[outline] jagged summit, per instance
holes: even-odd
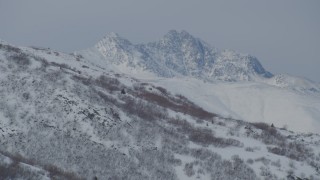
[[[160,41],[160,42],[164,42],[164,43],[168,42],[172,42],[181,43],[184,41],[194,41],[199,40],[193,36],[187,32],[188,31],[183,30],[180,32],[176,30],[170,30],[170,32],[169,30]]]
[[[243,81],[254,80],[258,78],[267,78],[272,77],[272,74],[265,70],[257,58],[250,55],[238,53],[231,50],[224,50],[220,51],[210,45],[204,41],[191,35],[186,31],[181,31],[171,30],[163,36],[164,37],[157,41],[144,44],[133,44],[128,40],[115,33],[111,33],[105,36],[102,40],[97,43],[95,47],[103,56],[106,60],[116,65],[126,66],[132,69],[138,68],[155,74],[161,77],[171,77],[179,75],[193,77],[203,79],[211,79],[227,81]]]
[[[103,43],[105,44],[122,45],[131,45],[131,42],[128,40],[122,37],[119,34],[112,32],[107,34],[97,43],[99,44]]]
[[[104,38],[112,37],[115,38],[119,38],[120,37],[118,33],[114,32],[109,32],[111,33],[106,34]]]
[[[113,63],[118,63],[116,64],[123,63],[129,59],[130,59],[130,49],[132,49],[132,43],[128,40],[121,37],[116,33],[113,33],[113,32],[104,36],[104,38],[99,41],[95,46],[96,49],[106,58],[113,60]]]
[[[238,79],[239,80],[253,80],[258,77],[269,78],[273,76],[270,72],[266,71],[256,57],[247,54],[239,53],[233,50],[224,50],[219,52],[216,59],[212,72],[211,76],[216,77],[216,79],[233,81]]]

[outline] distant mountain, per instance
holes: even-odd
[[[250,55],[243,54],[230,50],[225,50],[219,51],[200,39],[194,37],[185,31],[179,32],[171,29],[163,38],[158,41],[145,44],[138,44],[136,45],[114,33],[105,36],[102,40],[97,43],[95,47],[104,57],[107,60],[115,65],[126,64],[126,66],[137,68],[138,67],[145,71],[149,71],[163,77],[186,76],[194,77],[204,79],[214,79],[227,81],[251,80],[263,77],[267,78],[272,77],[271,73],[267,72],[256,58]]]
[[[175,30],[170,30],[163,38],[158,41],[144,44],[133,44],[128,40],[115,33],[108,34],[93,47],[82,51],[76,52],[76,54],[81,54],[85,59],[89,59],[91,63],[98,64],[102,67],[111,69],[126,74],[136,75],[143,74],[140,77],[153,75],[157,77],[190,77],[208,81],[222,81],[229,82],[250,81],[261,82],[278,87],[291,89],[305,93],[320,93],[320,85],[306,79],[282,74],[278,75],[274,75],[263,68],[263,67],[257,58],[251,55],[240,53],[233,50],[218,50],[202,40],[194,37],[185,31],[179,32]]]

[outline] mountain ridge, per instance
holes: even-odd
[[[179,32],[175,30],[170,30],[163,38],[158,41],[142,44],[136,44],[136,45],[114,33],[107,35],[94,46],[105,58],[107,60],[116,65],[123,64],[134,67],[140,66],[144,70],[149,71],[163,77],[174,77],[176,74],[204,79],[229,81],[250,80],[258,78],[266,78],[274,76],[264,69],[258,59],[253,56],[239,53],[229,50],[220,51],[210,45],[202,40],[194,37],[186,31]]]

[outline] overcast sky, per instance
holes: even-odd
[[[140,43],[158,40],[169,30],[173,29],[180,30],[185,30],[197,37],[220,49],[232,49],[257,56],[265,68],[273,73],[287,73],[293,75],[306,77],[320,83],[320,0],[266,0],[262,1],[252,0],[221,0],[217,1],[211,0],[161,0],[157,1],[151,0],[53,0],[0,0],[0,38],[16,45],[31,45],[48,47],[67,52],[84,49],[93,45],[108,32],[115,32],[135,43]]]

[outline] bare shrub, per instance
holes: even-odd
[[[206,146],[211,144],[217,147],[237,146],[241,146],[241,145],[240,141],[234,139],[226,138],[228,139],[217,137],[215,137],[210,129],[198,128],[193,128],[189,133],[189,137],[190,141]]]
[[[125,101],[125,105],[124,103],[123,108],[128,114],[133,115],[135,115],[145,120],[151,121],[160,119],[164,119],[167,118],[168,114],[165,109],[162,108],[154,104],[141,100],[136,100],[132,98],[126,98]]]
[[[83,84],[87,86],[89,86],[93,84],[93,80],[92,82],[91,78],[87,78],[82,76],[77,75],[73,75],[72,78],[73,80],[78,81],[79,81]]]
[[[170,108],[176,107],[176,104],[169,99],[163,96],[156,94],[148,92],[144,92],[146,91],[139,93],[139,97],[140,97],[146,100],[157,104],[163,107],[169,108],[172,107]]]
[[[277,161],[271,162],[271,165],[279,168],[281,167],[281,163],[279,159]]]
[[[183,169],[186,175],[190,177],[194,175],[195,175],[195,170],[193,168],[193,163],[186,163],[184,169]]]
[[[225,179],[229,179],[238,179],[236,178],[243,179],[257,179],[253,170],[246,164],[244,162],[240,157],[236,155],[234,156],[233,156],[231,160],[224,160],[218,168],[224,169],[223,176],[230,177]],[[224,179],[226,178],[222,178],[220,179]],[[241,178],[238,177],[242,176],[241,177]],[[232,177],[234,178],[231,178]]]
[[[3,49],[9,52],[11,52],[20,53],[21,51],[22,50],[16,47],[12,47],[14,46],[0,44],[0,49]]]
[[[117,100],[113,97],[106,94],[100,91],[97,91],[97,94],[107,103],[117,104]]]
[[[42,168],[45,170],[49,172],[49,177],[53,179],[57,179],[74,180],[80,180],[85,178],[82,178],[78,177],[75,173],[71,172],[68,172],[61,169],[53,165],[46,165]]]
[[[271,160],[264,158],[266,157],[261,157],[256,159],[255,158],[255,162],[262,162],[265,166],[269,165]]]
[[[185,133],[189,132],[193,127],[192,126],[189,122],[184,119],[176,118],[170,118],[169,120],[168,118],[168,123],[172,124],[178,127],[180,130],[181,131]]]
[[[302,161],[310,157],[314,156],[313,151],[311,148],[308,148],[302,144],[295,142],[291,142],[289,143],[284,145],[280,147],[269,147],[267,148],[269,152],[279,155],[288,157],[288,158],[299,161]]]
[[[38,47],[34,46],[30,46],[32,49],[40,51],[45,51],[49,49],[50,48]]]
[[[33,165],[37,162],[33,159],[30,159],[24,158],[21,154],[17,153],[14,154],[3,151],[0,151],[0,154],[4,154],[3,155],[8,157],[15,163],[20,163],[20,162],[31,165]]]
[[[216,123],[221,126],[226,126],[226,124],[225,123],[220,121],[221,122]]]
[[[26,92],[22,94],[22,97],[26,100],[28,100],[30,97],[30,93],[28,92]]]
[[[259,129],[262,130],[261,134],[259,135],[256,134],[255,137],[260,139],[266,144],[273,144],[277,145],[282,146],[286,143],[286,137],[285,137],[278,132],[276,128],[272,127],[265,123],[259,122],[257,123],[251,123],[254,127]],[[248,129],[249,130],[253,131],[252,130],[249,126]]]
[[[9,165],[10,166],[0,165],[0,179],[14,179],[19,178],[19,176],[21,169],[20,170],[18,162],[14,161],[14,162]]]
[[[178,131],[183,132],[183,133],[188,135],[189,140],[195,143],[200,144],[205,146],[212,145],[218,147],[237,146],[239,146],[238,147],[243,145],[239,141],[234,139],[226,138],[215,137],[211,129],[205,128],[199,128],[193,127],[190,123],[185,120],[177,118],[169,118],[168,123],[172,124],[178,127]]]
[[[44,70],[51,64],[44,58],[37,56],[32,56],[35,60],[41,62],[41,68]]]
[[[290,168],[295,169],[295,163],[291,160],[290,159],[289,166]]]
[[[245,150],[246,151],[250,152],[254,152],[254,148],[250,147],[246,147]]]
[[[277,147],[268,147],[268,151],[275,154],[280,155],[282,156],[286,154],[286,149]]]
[[[213,144],[211,143],[217,140],[216,139],[213,135],[211,130],[210,129],[194,128],[193,129],[189,129],[191,130],[189,135],[189,139],[193,142],[205,145]]]
[[[52,82],[56,82],[62,79],[63,78],[63,74],[61,72],[57,71],[51,71],[53,72],[49,72],[44,75],[45,79],[47,79],[47,80]]]
[[[95,80],[95,84],[99,86],[112,92],[115,91],[119,91],[123,88],[118,79],[101,75],[100,77]]]
[[[144,90],[143,88],[138,94],[139,97],[148,101],[150,101],[163,107],[168,108],[169,108],[178,112],[184,113],[197,118],[202,119],[207,119],[207,120],[211,119],[216,116],[214,114],[206,111],[192,103],[188,101],[178,101],[176,97],[170,96],[170,95],[166,90],[164,94],[167,96],[152,93]]]
[[[16,53],[8,57],[8,59],[12,60],[12,61],[18,65],[18,66],[23,67],[27,66],[31,64],[31,62],[27,54],[20,52],[21,53]]]
[[[167,90],[162,87],[155,87],[156,89],[160,91],[163,95],[168,95],[169,94]]]
[[[260,175],[265,177],[269,179],[278,179],[275,177],[274,176],[268,167],[260,167],[260,171],[261,169],[260,174]]]
[[[8,153],[9,152],[0,151],[0,155],[1,154],[8,157],[12,160],[12,163],[7,166],[3,165],[0,165],[0,179],[39,179],[39,173],[38,175],[36,171],[30,171],[23,168],[20,164],[21,163],[27,164],[29,165],[38,166],[49,172],[49,174],[50,178],[54,179],[73,180],[80,180],[84,178],[79,177],[74,173],[65,171],[53,165],[42,165],[41,163],[34,160],[25,158],[19,154],[18,153],[14,154]]]
[[[72,70],[72,68],[68,65],[63,63],[61,64],[54,62],[50,62],[50,65],[58,67],[61,69],[67,69]]]
[[[221,159],[220,155],[217,154],[212,152],[211,151],[207,149],[202,148],[200,149],[192,149],[191,151],[191,155],[197,159],[199,159],[203,161],[204,160],[212,158],[215,159]]]
[[[248,164],[253,164],[254,163],[253,159],[249,158],[247,161]]]
[[[251,123],[253,126],[264,131],[269,130],[270,126],[267,124],[262,122],[259,122],[255,123]]]

